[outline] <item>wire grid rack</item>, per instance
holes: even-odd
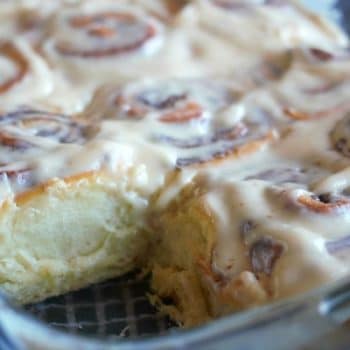
[[[177,327],[168,318],[160,314],[149,302],[147,296],[149,289],[148,279],[141,279],[135,274],[128,275],[61,296],[52,298],[40,303],[26,306],[26,310],[39,319],[57,329],[73,334],[113,339],[120,339],[121,337],[136,338],[162,334],[171,329]]]

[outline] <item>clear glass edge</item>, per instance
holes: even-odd
[[[302,344],[340,326],[337,320],[332,317],[331,306],[335,296],[345,295],[350,306],[350,276],[342,280],[314,290],[303,295],[295,297],[257,308],[230,315],[191,329],[178,329],[168,334],[137,339],[105,340],[69,334],[58,331],[35,319],[21,310],[12,306],[5,300],[0,303],[0,325],[14,344],[13,350],[25,348],[32,349],[85,349],[137,350],[160,349],[179,349],[191,347],[200,348],[209,348],[215,344],[215,349],[220,349],[220,342],[225,344],[223,349],[234,344],[250,345],[250,349],[261,349],[261,340],[266,334],[273,334],[286,328],[286,323],[290,324],[295,321],[299,328],[307,326],[308,328],[305,333],[292,338],[294,348],[298,343]],[[272,338],[273,343],[269,344],[263,343],[270,349],[279,349],[280,345]],[[246,336],[250,330],[254,330],[254,335]],[[238,338],[244,334],[247,341]],[[256,342],[254,342],[251,336],[255,336]],[[286,337],[291,330],[287,329]]]

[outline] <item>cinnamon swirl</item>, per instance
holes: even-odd
[[[168,151],[174,165],[179,168],[198,165],[208,165],[234,158],[239,158],[258,151],[263,148],[277,138],[278,132],[269,116],[258,108],[254,108],[250,111],[245,111],[245,106],[238,101],[239,94],[228,82],[202,79],[192,80],[178,79],[174,80],[152,81],[134,83],[118,88],[112,86],[106,87],[99,91],[84,114],[86,118],[94,120],[101,119],[108,125],[118,124],[119,134],[116,139],[126,142],[126,138],[133,138],[135,143],[148,144]]]
[[[95,87],[99,83],[114,81],[123,81],[145,76],[154,77],[181,75],[197,71],[184,35],[181,31],[175,31],[171,25],[164,22],[140,6],[135,6],[110,2],[98,3],[84,1],[81,5],[58,12],[49,32],[48,38],[43,43],[43,50],[50,62],[64,70],[69,78],[78,83],[84,84],[85,90],[90,83]]]
[[[1,73],[0,90],[0,101],[2,105],[8,105],[12,107],[17,105],[24,104],[47,97],[53,89],[53,84],[52,75],[46,63],[39,55],[34,52],[28,43],[23,40],[19,39],[13,42],[6,42],[0,45],[0,69]]]

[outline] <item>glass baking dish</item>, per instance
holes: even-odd
[[[265,348],[270,350],[291,349],[336,349],[348,349],[350,342],[350,329],[347,322],[350,318],[350,277],[334,284],[329,285],[302,296],[252,310],[232,315],[193,329],[173,329],[161,335],[146,337],[125,339],[121,337],[117,340],[113,338],[84,337],[65,333],[50,327],[39,321],[35,320],[23,311],[10,307],[3,297],[0,301],[0,349],[7,350],[32,349],[51,349],[56,350],[73,349],[96,350],[103,349],[128,350],[187,349],[191,348],[208,350],[245,349],[258,350]]]
[[[141,279],[136,274],[130,274],[121,278],[95,285],[80,291],[51,299],[39,304],[27,306],[25,311],[12,306],[5,297],[0,297],[0,350],[45,349],[61,350],[66,349],[116,349],[121,350],[136,349],[186,349],[190,348],[214,350],[227,349],[311,349],[350,349],[350,343],[350,301],[350,277],[298,297],[255,309],[228,316],[193,329],[179,329],[168,319],[158,313],[148,302],[146,294],[148,290],[147,280]],[[350,34],[350,0],[302,0],[305,5],[315,11],[325,14],[333,20],[339,22]]]

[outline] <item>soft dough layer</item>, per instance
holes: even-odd
[[[198,270],[200,260],[209,261],[216,239],[215,226],[211,219],[205,203],[200,199],[200,189],[193,186],[188,186],[161,213],[157,212],[152,218],[153,230],[156,236],[153,241],[150,265],[152,272],[152,288],[160,298],[170,298],[172,302],[171,306],[162,304],[161,299],[153,298],[154,302],[174,319],[185,326],[189,326],[201,323],[210,318],[210,313]]]
[[[133,193],[123,187],[123,180],[100,173],[88,173],[63,180],[56,179],[3,203],[1,210],[0,239],[0,277],[1,289],[9,294],[11,298],[20,303],[33,302],[47,297],[83,287],[89,284],[120,275],[137,267],[143,257],[146,246],[145,236],[142,232],[142,217],[140,217],[145,203]]]

